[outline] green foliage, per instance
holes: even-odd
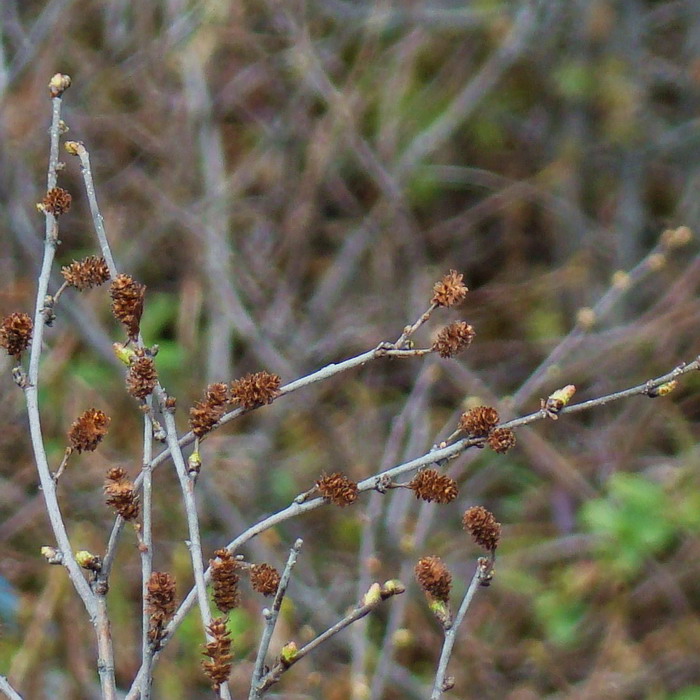
[[[585,503],[581,510],[581,518],[584,528],[600,538],[598,553],[609,568],[623,578],[634,578],[640,571],[649,557],[660,554],[672,544],[678,532],[674,514],[675,507],[660,485],[635,474],[617,473],[610,478],[607,485],[608,495]]]

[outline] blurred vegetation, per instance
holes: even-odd
[[[204,467],[198,486],[206,555],[310,486],[324,469],[360,478],[422,453],[451,432],[463,408],[486,401],[509,417],[532,411],[556,388],[573,382],[579,401],[645,381],[697,355],[699,257],[696,242],[658,259],[627,288],[614,274],[644,261],[666,227],[698,226],[700,68],[697,0],[367,1],[332,0],[291,2],[6,0],[0,9],[0,192],[0,313],[31,309],[44,225],[33,204],[42,199],[47,163],[48,79],[58,70],[74,78],[63,107],[71,138],[84,141],[90,152],[105,224],[120,267],[148,285],[143,338],[160,346],[157,363],[163,384],[178,398],[180,427],[207,383],[267,368],[286,381],[394,338],[427,307],[433,283],[448,269],[460,270],[472,291],[458,313],[477,329],[473,346],[457,360],[381,361],[303,390],[220,430],[203,445]],[[478,594],[451,662],[456,697],[700,699],[700,513],[697,461],[698,377],[686,376],[671,397],[625,401],[521,429],[517,448],[505,456],[473,450],[449,468],[462,492],[450,506],[420,505],[410,493],[365,496],[349,510],[323,508],[260,536],[244,549],[247,558],[281,567],[296,536],[306,540],[272,651],[290,639],[304,641],[338,619],[371,579],[403,578],[408,594],[324,647],[286,675],[280,693],[327,700],[425,698],[439,652],[441,635],[410,577],[417,558],[437,553],[453,569],[456,597],[464,593],[477,553],[460,528],[460,513],[474,503],[490,508],[505,527],[493,585]],[[3,418],[0,434],[0,667],[29,698],[96,698],[92,630],[63,572],[46,566],[38,548],[52,541],[30,453],[23,404],[4,359],[0,381]],[[135,475],[140,464],[140,417],[110,350],[121,337],[103,289],[64,295],[43,358],[43,427],[51,460],[59,462],[70,422],[89,405],[106,410],[114,420],[102,448],[71,463],[59,489],[76,548],[103,551],[112,521],[100,494],[106,469],[119,463]],[[125,533],[110,591],[119,685],[126,688],[138,668],[140,573],[134,537]],[[156,568],[174,573],[181,596],[191,587],[184,520],[173,470],[167,464],[155,473]],[[211,697],[198,667],[203,636],[196,616],[189,616],[156,668],[156,698]],[[60,181],[74,196],[73,210],[61,220],[60,264],[97,251],[77,163],[69,160]],[[247,589],[233,618],[233,695],[245,694],[260,630],[262,598]],[[614,283],[620,287],[619,299],[524,393],[520,387]],[[353,676],[363,649],[369,689]]]

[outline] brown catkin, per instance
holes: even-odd
[[[68,437],[71,448],[77,452],[94,451],[107,433],[107,429],[111,419],[103,411],[93,408],[87,410],[76,419],[71,426],[68,432]]]
[[[420,559],[416,565],[414,571],[416,579],[423,590],[432,597],[440,601],[447,603],[450,595],[452,578],[449,572],[440,558],[436,556],[427,556]]]
[[[279,394],[279,389],[281,382],[280,376],[264,371],[260,371],[243,377],[232,382],[231,387],[231,391],[232,401],[239,404],[247,409],[251,409],[263,405],[271,403]]]
[[[209,385],[206,390],[204,400],[196,402],[190,410],[190,418],[189,420],[190,428],[196,436],[200,438],[212,430],[212,429],[225,413],[227,404],[230,399],[229,389],[226,383],[215,383]]]
[[[435,502],[441,504],[445,504],[454,500],[458,494],[459,490],[455,481],[447,475],[440,474],[437,470],[431,469],[423,469],[417,473],[408,486],[414,491],[417,498],[430,502]]]
[[[451,358],[468,348],[476,334],[472,326],[463,321],[457,321],[447,326],[440,331],[432,345],[432,349],[437,352],[444,358]]]
[[[214,603],[222,613],[227,613],[238,606],[240,602],[240,593],[238,589],[239,576],[236,572],[238,565],[232,554],[225,549],[221,549],[214,552],[216,558],[210,561]]]
[[[448,307],[454,306],[462,302],[466,296],[468,289],[463,283],[463,275],[454,270],[450,270],[441,280],[434,285],[433,290],[433,295],[431,302],[439,306]]]
[[[175,592],[176,583],[174,577],[166,572],[152,572],[148,581],[146,598],[149,623],[148,638],[153,647],[157,650],[164,634],[165,628],[174,615],[176,607]]]
[[[252,587],[258,592],[266,596],[273,596],[277,591],[280,580],[280,574],[275,568],[265,563],[258,565],[253,565],[250,570],[250,579]]]
[[[487,439],[487,443],[495,452],[504,454],[509,451],[516,443],[516,437],[512,430],[508,428],[495,428],[489,435]]]
[[[120,274],[113,281],[110,288],[113,315],[124,325],[130,338],[134,339],[139,335],[141,316],[142,316],[146,287],[126,274]]]
[[[116,466],[108,471],[104,488],[106,504],[125,520],[130,521],[136,519],[139,514],[139,500],[135,490],[134,484],[127,478],[127,474],[125,470]]]
[[[477,406],[462,414],[459,423],[459,428],[470,436],[479,437],[486,437],[500,421],[500,417],[495,408],[484,406]]]
[[[9,315],[3,319],[0,325],[0,347],[4,348],[10,356],[19,358],[24,350],[26,350],[31,341],[33,329],[33,324],[32,320],[28,314],[15,312]]]
[[[316,486],[324,499],[338,506],[343,507],[354,503],[358,496],[358,491],[357,484],[348,479],[346,476],[340,473],[334,473],[330,475],[323,474],[320,479],[316,482]]]
[[[105,259],[97,256],[89,256],[80,261],[74,261],[69,265],[61,268],[61,273],[67,283],[78,290],[82,291],[102,284],[109,280],[110,274]]]
[[[126,376],[126,387],[129,394],[138,399],[143,399],[152,393],[158,381],[158,377],[153,358],[147,355],[143,355],[132,360]]]
[[[50,213],[55,216],[59,216],[69,211],[71,206],[72,198],[69,192],[59,187],[55,187],[48,191],[41,203],[45,211]]]
[[[468,509],[464,514],[462,520],[463,526],[471,535],[476,544],[487,550],[491,551],[495,550],[499,543],[501,532],[501,524],[497,522],[493,514],[482,506],[475,506]]]
[[[214,640],[204,646],[204,655],[209,657],[210,661],[202,661],[202,667],[206,676],[210,679],[213,688],[217,693],[221,685],[226,682],[230,674],[232,665],[231,640],[226,618],[222,617],[213,619],[208,629]]]

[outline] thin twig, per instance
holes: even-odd
[[[297,651],[290,657],[280,660],[264,677],[258,687],[259,694],[280,680],[284,672],[319,646],[354,622],[372,612],[381,602],[405,591],[405,587],[398,581],[389,581],[381,587],[377,584],[373,584],[360,605],[335,624],[306,645]],[[250,698],[258,698],[263,696],[258,694]]]
[[[176,425],[173,413],[165,407],[165,398],[163,394],[158,396],[164,409],[163,414],[167,441],[170,448],[178,477],[180,482],[187,521],[189,538],[188,546],[192,564],[196,595],[207,642],[214,640],[208,630],[212,622],[212,618],[207,595],[204,573],[199,523],[194,492],[195,481],[190,476],[181,449],[178,444]],[[227,685],[222,684],[219,689],[220,698],[230,698],[230,693]]]
[[[471,447],[483,445],[484,438],[466,438],[445,447],[435,448],[425,454],[379,473],[358,483],[358,493],[373,490],[384,480],[391,479],[436,463],[443,464],[454,459]],[[607,403],[636,395],[647,395],[650,389],[660,386],[682,375],[700,369],[700,363],[697,359],[690,363],[680,365],[670,372],[657,378],[631,388],[603,396],[596,399],[565,407],[559,415],[596,407]],[[282,522],[320,507],[327,503],[322,497],[303,502],[294,502],[286,508],[258,522],[232,541],[226,548],[233,554],[250,539]],[[163,640],[164,647],[196,600],[196,592],[192,589],[184,600],[167,628]],[[501,424],[501,427],[519,427],[548,417],[542,410]],[[210,573],[208,569],[205,573],[205,580],[209,579]]]
[[[21,695],[13,688],[6,677],[0,674],[0,691],[4,693],[6,697],[10,700],[23,700]]]
[[[113,653],[108,619],[98,596],[90,587],[72,553],[72,548],[57,498],[56,485],[49,467],[43,440],[38,399],[39,368],[45,324],[44,306],[58,239],[58,229],[56,217],[46,210],[46,225],[44,254],[41,271],[38,279],[34,321],[34,336],[30,354],[28,380],[24,387],[29,421],[31,441],[38,473],[51,526],[69,576],[95,626],[98,649],[98,670],[104,699],[111,700],[117,696],[113,667]],[[52,122],[50,132],[51,141],[47,185],[49,191],[56,186],[60,132],[61,97],[53,97],[52,102]]]
[[[151,661],[153,654],[153,647],[148,638],[149,625],[148,584],[152,571],[153,549],[152,526],[152,474],[151,465],[153,438],[153,430],[150,418],[147,414],[144,419],[143,462],[142,517],[142,546],[140,547],[142,575],[142,661],[145,671],[145,678],[151,679]],[[150,700],[151,682],[145,682],[141,688],[141,700]]]
[[[271,609],[265,609],[263,613],[265,620],[265,625],[259,646],[251,682],[249,700],[257,700],[262,697],[262,691],[258,688],[264,672],[264,663],[272,638],[283,600],[289,583],[292,571],[303,543],[303,539],[297,539],[290,551],[289,556],[280,580]]]
[[[100,246],[102,255],[106,262],[112,279],[117,276],[117,268],[106,235],[102,216],[97,201],[88,152],[83,143],[77,142],[72,142],[73,147],[71,151],[75,153],[79,158],[81,163],[81,171],[89,203],[94,226]]]
[[[457,632],[463,621],[478,587],[484,583],[484,573],[491,570],[483,565],[480,559],[469,586],[461,603],[458,612],[450,626],[446,631],[434,684],[430,700],[439,700],[443,692],[448,689],[445,684],[447,668],[456,639]]]

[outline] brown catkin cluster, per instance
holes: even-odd
[[[271,596],[276,593],[280,582],[280,574],[275,568],[265,563],[258,565],[253,565],[250,570],[250,579],[253,589],[266,596]]]
[[[416,579],[423,590],[432,597],[447,604],[450,594],[452,577],[440,558],[436,556],[428,556],[420,559],[415,567],[415,575]]]
[[[475,506],[468,509],[464,514],[462,520],[464,529],[468,530],[476,544],[489,551],[495,550],[499,543],[501,532],[501,524],[496,521],[494,515],[482,506]]]
[[[439,306],[448,307],[454,306],[462,302],[466,296],[468,289],[463,283],[463,275],[454,270],[450,270],[441,280],[434,285],[433,290],[433,295],[431,302]]]
[[[323,474],[320,479],[316,482],[316,486],[324,499],[338,506],[343,507],[354,503],[358,496],[358,488],[356,483],[351,481],[344,475],[340,473],[334,473],[330,475]]]
[[[107,429],[111,419],[103,411],[93,408],[87,410],[76,419],[71,426],[68,432],[68,437],[71,448],[77,452],[94,451],[107,433]]]
[[[240,602],[240,594],[238,588],[239,577],[236,572],[238,565],[232,554],[225,548],[214,551],[215,559],[210,560],[214,602],[219,610],[223,613],[227,613],[238,606]]]
[[[10,356],[19,357],[23,351],[27,349],[31,341],[33,328],[33,324],[32,320],[28,314],[15,312],[4,318],[0,326],[0,347],[4,348]]]
[[[126,274],[120,274],[113,281],[110,288],[110,295],[112,299],[112,310],[114,317],[124,325],[130,338],[134,339],[139,335],[141,317],[143,312],[144,299],[146,289],[145,285],[135,281],[132,277]]]
[[[175,596],[175,578],[167,572],[152,572],[147,585],[147,608],[149,616],[149,626],[148,637],[151,644],[157,651],[164,633],[165,628],[174,615],[176,607]]]
[[[204,400],[196,402],[190,410],[190,416],[189,420],[190,428],[199,439],[212,430],[212,429],[225,413],[227,405],[230,401],[229,389],[226,383],[216,383],[208,385]]]
[[[143,350],[139,350],[135,358],[131,363],[127,372],[126,379],[126,387],[129,394],[138,399],[143,399],[152,393],[158,381],[158,377],[153,357],[143,354]],[[140,356],[137,355],[141,352]]]
[[[115,467],[108,471],[104,487],[106,504],[114,509],[123,519],[128,521],[135,520],[139,514],[139,500],[135,490],[134,485],[127,477],[127,473],[123,468]]]
[[[48,191],[41,203],[44,210],[55,216],[59,216],[69,211],[72,202],[72,198],[69,192],[59,187],[55,187]]]
[[[445,504],[454,500],[458,494],[459,490],[455,481],[446,475],[440,474],[437,470],[431,469],[423,469],[417,473],[408,486],[414,491],[417,498],[430,502],[435,502],[441,504]]]
[[[508,428],[495,428],[489,435],[487,439],[487,444],[496,452],[504,454],[510,450],[516,443],[516,438],[514,432]]]
[[[105,259],[97,256],[90,256],[80,261],[74,261],[69,265],[61,268],[61,273],[68,285],[72,286],[81,291],[100,285],[109,280],[110,274]]]
[[[208,629],[214,639],[204,646],[203,654],[211,659],[210,661],[202,661],[202,666],[205,674],[211,680],[213,689],[217,692],[222,684],[226,682],[230,674],[232,665],[231,640],[226,618],[214,618]]]
[[[239,404],[247,409],[251,409],[263,405],[271,403],[279,394],[279,389],[281,382],[280,376],[264,371],[249,374],[231,383],[231,391],[232,401]]]
[[[500,421],[500,417],[498,411],[492,407],[484,406],[477,406],[462,414],[459,423],[459,428],[470,436],[479,437],[486,437]]]
[[[508,452],[516,443],[516,438],[514,433],[511,429],[503,427],[496,427],[500,419],[498,412],[493,407],[477,406],[462,414],[459,423],[459,428],[470,436],[477,437],[486,437],[486,443],[495,451],[502,454]]]
[[[451,358],[468,348],[476,334],[472,326],[464,321],[457,321],[447,326],[440,331],[432,345],[432,349],[437,352],[444,358]]]

